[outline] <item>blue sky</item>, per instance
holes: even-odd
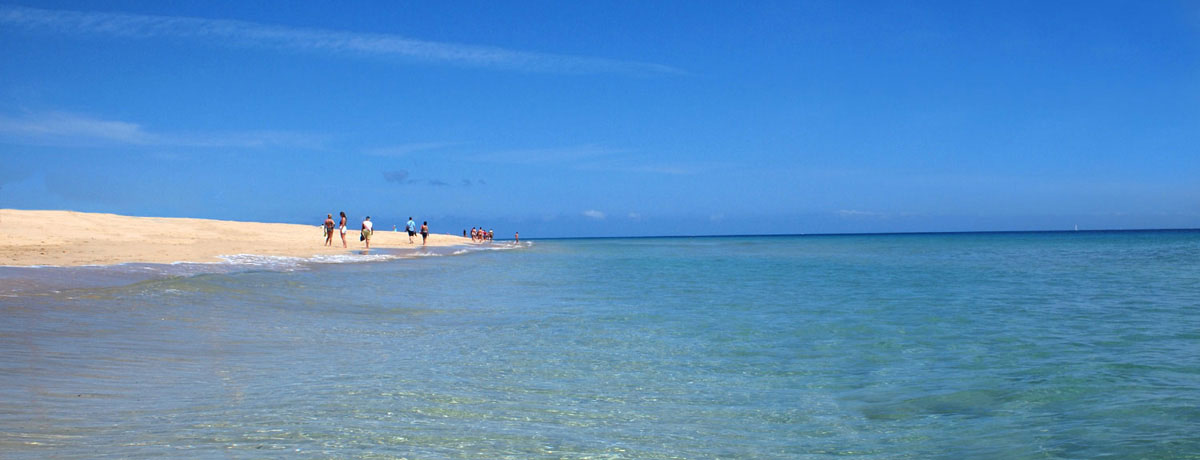
[[[0,3],[0,207],[318,224],[329,212],[346,211],[354,220],[368,214],[385,229],[411,215],[448,234],[479,225],[528,237],[717,234],[1200,227],[1200,4],[1185,2],[515,2],[86,2],[58,1]]]

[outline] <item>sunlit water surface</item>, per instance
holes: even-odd
[[[215,271],[131,266],[102,269],[4,269],[0,283],[9,285],[0,299],[0,458],[380,457],[385,458],[952,458],[1195,458],[1200,450],[1200,233],[1196,232],[1065,233],[616,239],[543,241],[517,249],[355,263],[242,264]]]

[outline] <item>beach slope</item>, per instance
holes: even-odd
[[[245,254],[310,258],[322,255],[337,255],[364,249],[357,229],[346,234],[348,248],[343,248],[340,236],[335,234],[333,247],[324,246],[321,226],[290,224],[225,221],[207,219],[135,217],[110,214],[67,211],[0,209],[0,265],[17,266],[52,265],[57,266],[104,265],[126,263],[221,262],[220,256]],[[405,232],[375,231],[371,249],[412,248],[420,245],[420,235],[415,238],[416,244],[409,244]],[[431,234],[427,245],[432,246],[470,245],[469,239],[453,235]],[[351,222],[349,227],[359,228],[360,222]]]

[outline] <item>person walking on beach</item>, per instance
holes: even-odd
[[[331,214],[327,214],[327,219],[325,220],[323,225],[325,232],[326,239],[325,244],[327,246],[331,246],[332,242],[334,223],[333,219]]]
[[[371,236],[373,232],[373,225],[368,215],[362,223],[361,235],[360,239],[364,241],[367,249],[369,249]]]
[[[422,243],[423,247],[426,243],[426,240],[429,234],[428,224],[425,220],[420,228],[420,232],[422,237]]]
[[[406,224],[406,228],[408,235],[410,245],[414,243],[413,239],[416,234],[416,225],[412,217],[410,216]]]
[[[519,232],[515,232],[514,237],[515,242],[518,243],[519,243]]]
[[[347,217],[343,210],[343,212],[340,212],[340,218],[339,229],[344,248],[348,247],[346,242],[347,222]]]

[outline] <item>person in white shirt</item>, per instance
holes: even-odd
[[[362,223],[361,235],[361,239],[365,242],[366,248],[370,248],[370,243],[371,235],[373,231],[373,225],[368,215]]]

